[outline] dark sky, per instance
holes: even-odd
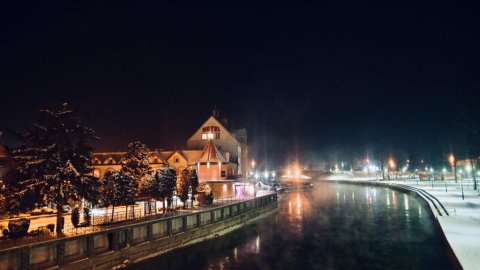
[[[209,115],[215,104],[226,114],[235,127],[248,127],[252,153],[258,158],[280,162],[287,157],[309,155],[326,156],[336,151],[364,152],[377,150],[380,143],[393,151],[402,151],[420,156],[434,149],[439,152],[445,151],[454,142],[456,113],[467,102],[474,103],[480,96],[480,25],[477,6],[468,6],[462,1],[425,1],[410,3],[403,1],[383,1],[378,3],[363,1],[317,1],[313,4],[287,3],[272,1],[259,1],[253,5],[242,2],[231,2],[208,6],[206,1],[171,3],[164,1],[116,1],[88,4],[84,1],[36,1],[27,3],[2,4],[0,23],[0,116],[0,129],[22,130],[31,124],[38,109],[57,105],[66,100],[84,114],[84,121],[95,129],[102,138],[96,145],[99,150],[122,150],[128,142],[139,138],[153,148],[181,147],[184,142]]]

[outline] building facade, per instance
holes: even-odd
[[[247,134],[245,129],[240,129],[231,131],[227,129],[228,123],[225,119],[219,120],[218,110],[214,110],[213,113],[188,140],[186,149],[182,150],[157,150],[148,152],[148,159],[152,171],[164,167],[170,167],[175,169],[178,177],[183,169],[189,168],[193,168],[197,170],[199,181],[208,185],[212,190],[216,198],[230,196],[234,196],[235,191],[236,179],[246,175],[247,153],[248,149],[247,144]],[[108,171],[117,171],[121,169],[121,161],[126,152],[99,152],[93,154],[92,160],[93,170],[93,175],[100,178]]]

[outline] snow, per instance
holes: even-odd
[[[449,213],[449,215],[440,215],[432,207],[432,211],[437,219],[446,238],[450,246],[464,269],[480,269],[480,265],[478,262],[480,258],[480,192],[473,190],[473,182],[464,178],[463,183],[464,201],[462,198],[462,188],[460,182],[448,181],[446,187],[444,181],[433,181],[433,188],[432,181],[419,181],[411,179],[407,179],[403,180],[399,179],[387,181],[379,181],[375,179],[367,178],[358,178],[348,173],[328,176],[325,180],[343,180],[363,182],[375,182],[387,185],[396,184],[405,185],[416,188],[422,189],[439,200]]]

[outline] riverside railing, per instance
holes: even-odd
[[[55,233],[47,230],[42,226],[37,229],[38,233],[34,236],[25,236],[16,240],[12,239],[4,239],[0,240],[0,252],[5,249],[44,242],[59,239],[66,239],[72,237],[113,229],[117,227],[133,225],[146,221],[168,219],[180,216],[194,215],[212,211],[214,209],[220,208],[228,206],[237,205],[237,208],[227,210],[231,216],[233,212],[238,213],[246,209],[254,209],[258,203],[261,207],[263,201],[270,197],[269,202],[276,199],[276,194],[272,193],[263,196],[242,198],[226,198],[214,200],[211,205],[181,208],[170,211],[156,211],[146,211],[142,209],[119,210],[113,214],[113,219],[111,213],[101,214],[92,214],[90,226],[75,227],[69,222],[65,224],[62,236],[58,237]],[[214,219],[219,217],[211,217]],[[218,213],[213,215],[218,216]]]

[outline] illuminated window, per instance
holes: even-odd
[[[207,139],[207,134],[206,133],[202,133],[202,139],[205,140]]]
[[[208,139],[213,139],[214,138],[214,134],[212,133],[208,133]]]

